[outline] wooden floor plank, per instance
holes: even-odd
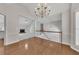
[[[33,38],[27,39],[16,43],[14,44],[9,45],[5,47],[5,54],[8,55],[79,55],[79,53],[70,48],[69,46],[65,45],[62,44],[62,47],[60,43],[55,42],[43,39],[41,38],[35,37]]]
[[[0,39],[0,55],[3,55],[4,53],[4,39]]]

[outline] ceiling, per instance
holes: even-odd
[[[52,14],[56,14],[64,11],[69,9],[69,4],[67,3],[48,3],[47,6],[50,7],[51,11],[52,9]],[[34,8],[38,7],[38,3],[23,3],[20,5],[26,6],[30,12],[34,15]]]
[[[31,18],[33,20],[37,20],[38,19],[38,21],[47,23],[48,22],[61,20],[61,16],[64,12],[69,11],[69,4],[67,3],[47,3],[47,6],[51,9],[51,13],[50,16],[49,16],[45,18],[42,18],[44,19],[40,21],[41,18],[38,18],[36,17],[34,11],[38,4],[39,3],[16,3],[16,5],[22,6],[26,8],[26,12],[29,13],[29,18]],[[8,5],[10,5],[9,3]],[[28,17],[27,15],[26,17]],[[15,4],[14,3],[14,5],[15,5]]]
[[[50,16],[43,19],[43,21],[40,22],[42,22],[46,21],[44,22],[48,21],[46,22],[50,21],[54,21],[61,20],[60,18],[56,18],[61,16],[58,14],[61,14],[69,10],[69,4],[67,3],[47,3],[47,6],[50,7],[51,11],[52,11]],[[25,11],[29,12],[30,16],[30,18],[34,19],[38,19],[37,18],[35,15],[34,10],[37,6],[38,8],[38,3],[22,3],[19,5],[26,7],[27,10]],[[44,20],[44,19],[45,19],[46,20]],[[50,20],[49,21],[49,19],[50,19]]]

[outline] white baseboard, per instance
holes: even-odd
[[[12,44],[19,42],[23,40],[26,40],[24,39],[18,39],[18,40],[6,43],[7,44],[3,44],[6,46]],[[28,39],[29,39],[29,38],[25,38]],[[29,37],[31,38],[33,37]]]
[[[70,44],[66,42],[62,42],[62,44],[69,45],[70,47]]]
[[[70,48],[78,52],[79,52],[79,50],[75,48],[68,43],[63,42],[62,44],[64,44],[70,46]]]
[[[19,42],[21,40],[17,40],[15,41],[9,42],[3,45],[5,45],[5,46],[15,43]]]
[[[72,49],[78,52],[79,52],[79,50],[77,49],[72,46],[70,46]]]

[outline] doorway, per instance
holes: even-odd
[[[6,33],[5,30],[6,32],[5,26],[6,28],[5,23],[6,23],[5,19],[5,15],[4,15],[0,13],[0,54],[4,54],[4,45],[5,33]]]

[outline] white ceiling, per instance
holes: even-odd
[[[62,12],[65,12],[69,10],[69,4],[67,3],[47,3],[47,6],[50,7],[51,11],[52,9],[51,16],[50,15],[47,19],[50,19],[53,21],[56,21],[61,19],[56,19],[57,17],[61,17],[57,15],[64,13]],[[23,4],[19,4],[26,7],[27,11],[28,12],[29,12],[31,18],[36,19],[38,18],[35,16],[34,10],[37,6],[38,8],[38,3],[21,3]],[[46,21],[48,20],[45,19],[44,21],[43,19],[43,23],[45,21],[46,22],[47,21],[48,22],[49,21],[51,20]],[[54,20],[54,18],[55,18],[55,19]]]
[[[61,14],[69,10],[69,4],[67,3],[47,3],[47,6],[50,7],[51,11],[52,11],[50,16],[47,17],[42,20],[41,22],[45,22],[54,21],[61,20],[60,16],[61,17],[60,13]],[[15,3],[17,4],[13,4],[16,5],[22,6],[26,8],[26,12],[29,13],[29,17],[32,19],[37,20],[37,16],[36,18],[34,11],[35,9],[38,5],[38,3],[18,3],[19,4]],[[10,5],[9,3],[8,5]],[[28,17],[27,15],[26,17]],[[39,19],[38,21],[40,21]],[[41,18],[40,17],[40,19],[41,19]]]
[[[69,9],[69,4],[67,3],[48,3],[47,6],[51,8],[52,12],[52,14],[55,14],[65,11]],[[38,3],[22,3],[24,4],[20,4],[27,7],[30,12],[32,12],[33,16],[34,14],[34,8],[38,7]]]
[[[57,15],[62,14],[64,12],[69,10],[69,4],[68,3],[47,3],[47,6],[50,7],[50,8],[52,12],[51,12],[51,15],[48,17],[48,19],[51,19],[53,21],[57,21],[56,19],[53,18],[60,17]],[[28,18],[37,19],[37,17],[35,15],[34,11],[36,7],[38,7],[38,3],[14,3],[18,5],[22,6],[26,8],[26,12],[29,13],[29,15],[30,17]],[[58,20],[60,20],[59,18]],[[4,5],[4,4],[3,4]],[[6,4],[5,5],[6,5]],[[10,5],[10,4],[9,4]],[[53,19],[53,20],[52,19]]]

